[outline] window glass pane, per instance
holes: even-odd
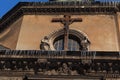
[[[76,39],[71,37],[71,38],[68,39],[68,50],[71,51],[76,51],[80,50],[80,45]],[[54,46],[56,50],[64,50],[64,37],[62,37],[58,38],[54,43]]]

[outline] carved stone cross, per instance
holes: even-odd
[[[61,22],[64,26],[64,50],[68,50],[68,46],[69,32],[69,25],[73,23],[74,22],[82,22],[82,19],[80,18],[71,18],[71,16],[69,15],[64,15],[64,18],[54,18],[53,17],[52,22]]]

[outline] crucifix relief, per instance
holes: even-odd
[[[74,22],[82,22],[82,19],[80,18],[71,18],[71,16],[69,15],[64,15],[64,18],[54,18],[53,17],[52,22],[61,22],[64,26],[64,50],[68,50],[68,46],[69,32],[69,25],[73,23]]]

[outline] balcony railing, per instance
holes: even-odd
[[[98,52],[92,51],[88,52],[84,51],[48,51],[30,50],[1,50],[0,53],[0,75],[7,75],[9,74],[13,76],[18,75],[25,75],[22,73],[25,73],[31,75],[37,75],[35,74],[44,75],[60,75],[62,76],[67,75],[71,76],[70,75],[76,76],[74,75],[91,76],[96,76],[113,77],[112,75],[116,76],[118,79],[120,76],[120,52]]]

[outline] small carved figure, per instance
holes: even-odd
[[[90,42],[85,36],[81,42],[82,48],[82,50],[88,50],[88,45],[89,47]]]
[[[47,36],[45,36],[43,40],[41,42],[40,49],[45,50],[49,50],[50,48],[49,41]]]

